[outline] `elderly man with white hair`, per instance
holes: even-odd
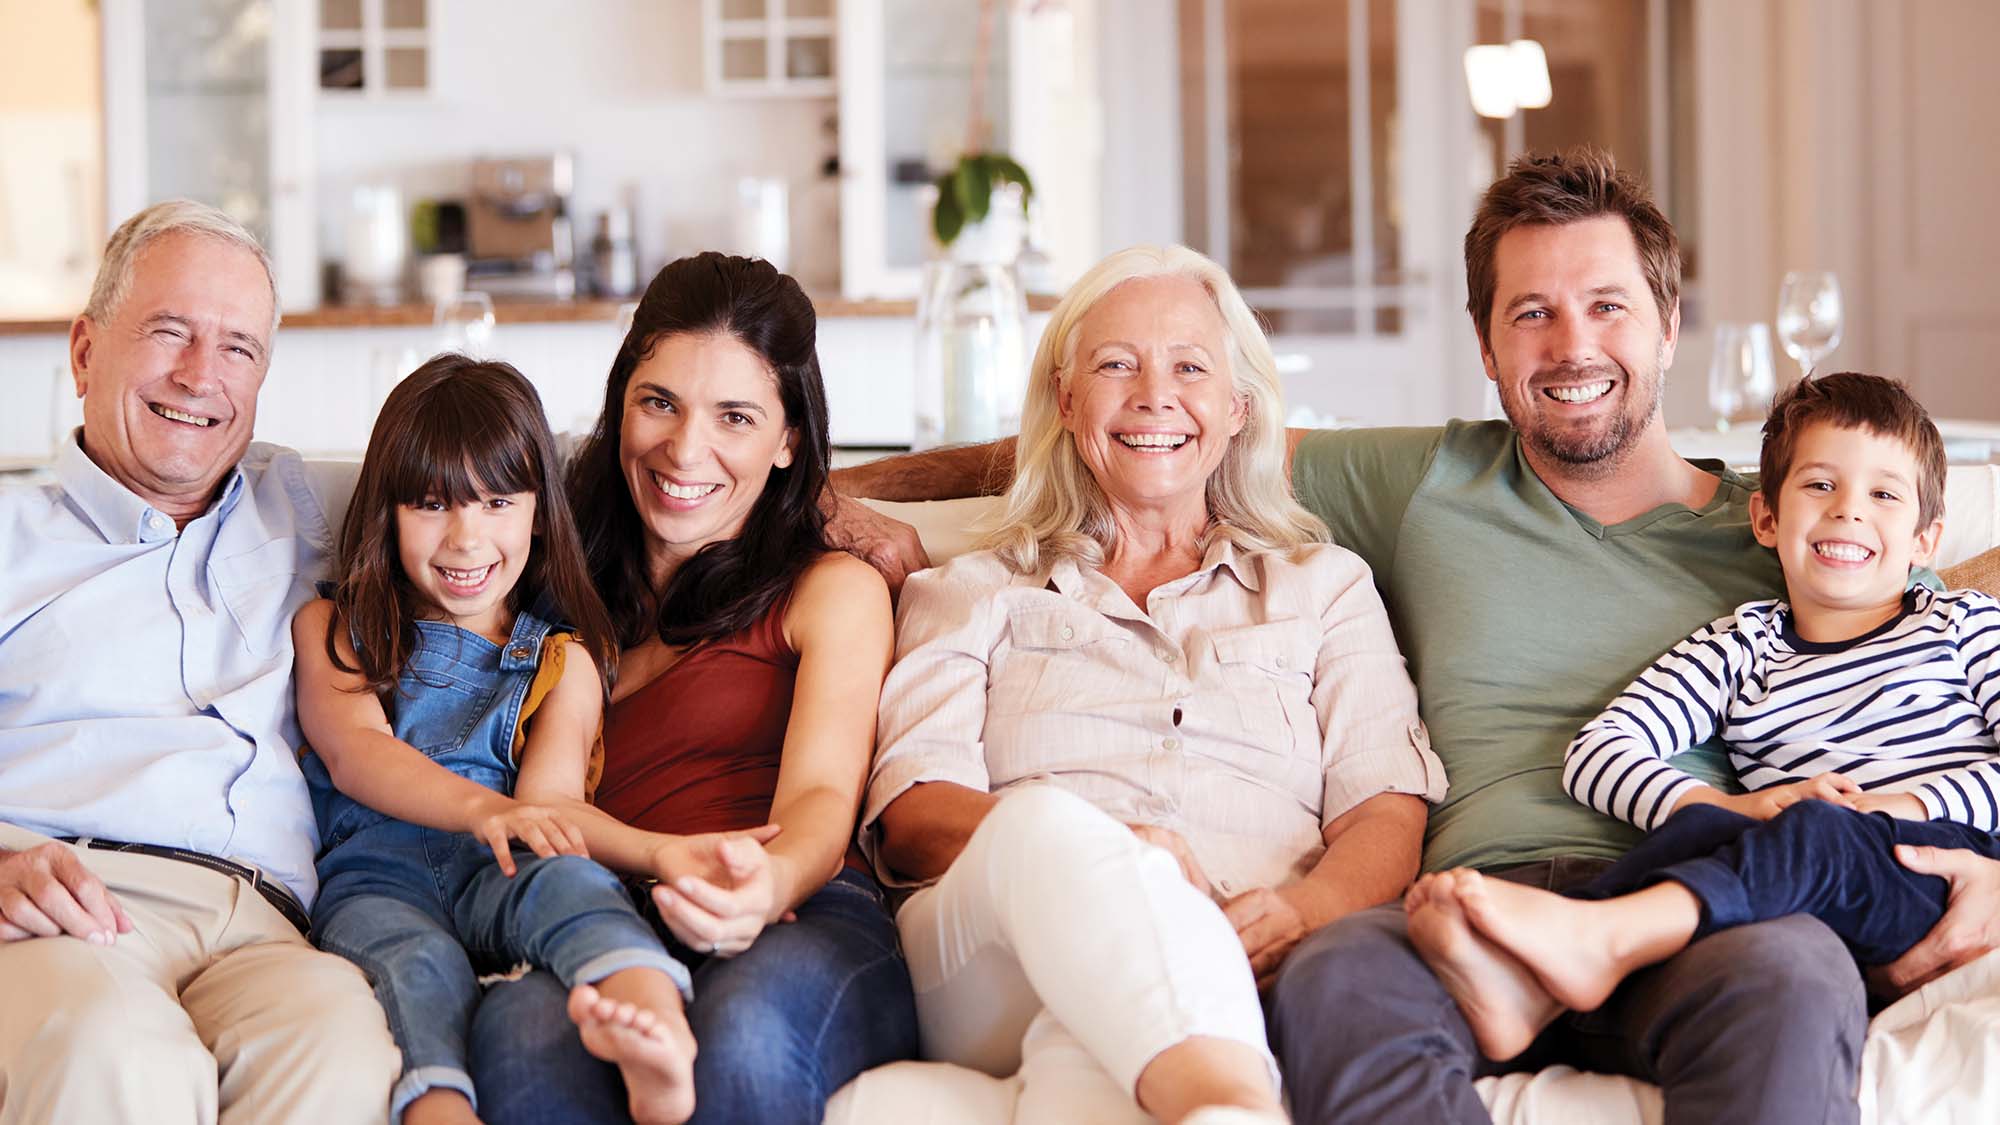
[[[0,489],[0,781],[0,1107],[0,1122],[380,1121],[399,1062],[382,1015],[360,971],[306,942],[318,832],[297,761],[289,622],[325,569],[334,525],[295,452],[250,442],[278,314],[268,258],[249,232],[217,210],[178,200],[136,214],[112,235],[87,307],[71,327],[70,357],[85,424],[58,452],[51,483]]]

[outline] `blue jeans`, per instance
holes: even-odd
[[[1600,876],[1573,894],[1582,898],[1610,898],[1670,879],[1685,886],[1702,905],[1696,940],[1723,929],[1794,914],[1809,914],[1831,927],[1863,965],[1887,964],[1922,939],[1939,921],[1947,907],[1948,885],[1944,878],[1909,871],[1894,858],[1897,843],[1967,850],[2000,860],[2000,841],[1987,832],[1951,821],[1914,821],[1852,811],[1825,801],[1807,799],[1764,822],[1712,806],[1697,805],[1679,811]]]
[[[695,999],[687,1012],[698,1044],[695,1066],[697,1125],[819,1125],[830,1094],[865,1069],[915,1054],[915,1006],[893,923],[871,877],[847,868],[798,908],[798,921],[769,926],[747,951],[733,959],[708,958],[694,972]],[[545,972],[493,986],[474,1018],[471,1071],[480,1093],[480,1116],[491,1125],[630,1122],[618,1071],[586,1053],[565,1013],[566,990]],[[700,957],[669,946],[692,961]]]
[[[504,971],[522,961],[550,971],[565,984],[596,981],[625,968],[651,968],[667,973],[687,993],[688,969],[669,957],[615,875],[590,860],[572,856],[540,857],[516,848],[517,874],[504,876],[487,846],[472,837],[386,821],[361,830],[319,860],[322,887],[314,909],[314,938],[321,947],[356,964],[369,979],[404,1058],[404,1072],[391,1095],[391,1116],[398,1119],[410,1100],[439,1086],[474,1096],[466,1039],[480,995],[479,973]]]

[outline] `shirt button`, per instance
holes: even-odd
[[[1179,654],[1177,652],[1169,651],[1163,655],[1164,662],[1171,664],[1176,662]]]
[[[528,646],[524,645],[515,645],[509,651],[510,656],[514,659],[519,660],[526,660],[530,655],[530,650]]]
[[[1164,740],[1162,744],[1163,748],[1168,751],[1174,751],[1178,750],[1180,746],[1180,742],[1177,738],[1169,737]]]
[[[1276,667],[1282,669],[1287,666],[1287,658],[1282,655],[1276,656],[1275,663]]]
[[[1073,628],[1068,626],[1064,626],[1061,631],[1062,638],[1066,640],[1073,638],[1074,634]]]

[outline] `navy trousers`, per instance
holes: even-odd
[[[1682,884],[1700,901],[1702,915],[1695,939],[1732,927],[1801,913],[1819,919],[1847,944],[1857,961],[1865,965],[1888,964],[1924,937],[1941,918],[1947,905],[1948,881],[1908,870],[1893,855],[1898,843],[1970,850],[2000,860],[2000,837],[1956,822],[1902,820],[1884,813],[1862,814],[1822,800],[1804,800],[1765,822],[1704,804],[1682,809],[1602,874],[1571,893],[1574,897],[1600,899],[1625,894],[1668,880]]]

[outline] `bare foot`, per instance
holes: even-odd
[[[577,1026],[584,1046],[594,1056],[619,1066],[627,1089],[630,1107],[636,1125],[680,1125],[692,1115],[696,1103],[692,1067],[697,1044],[677,1002],[669,1011],[658,1012],[608,998],[591,985],[581,984],[572,989],[567,1014]]]
[[[1411,889],[1405,900],[1410,940],[1460,1008],[1483,1055],[1497,1062],[1517,1057],[1563,1009],[1528,967],[1470,927],[1452,887],[1459,871],[1426,875]]]
[[[1657,922],[1669,920],[1645,911],[1648,903],[1676,895],[1692,904],[1692,898],[1676,884],[1663,884],[1637,894],[1600,902],[1572,899],[1550,892],[1464,871],[1451,888],[1466,917],[1477,931],[1527,966],[1554,1000],[1571,1009],[1588,1012],[1602,1005],[1630,971],[1659,959],[1644,952],[1659,943]],[[1684,946],[1699,914],[1691,912],[1678,944]],[[1669,940],[1659,948],[1677,947]]]
[[[414,1099],[405,1107],[401,1120],[406,1125],[479,1125],[479,1121],[469,1100],[460,1091],[444,1088],[432,1088]]]

